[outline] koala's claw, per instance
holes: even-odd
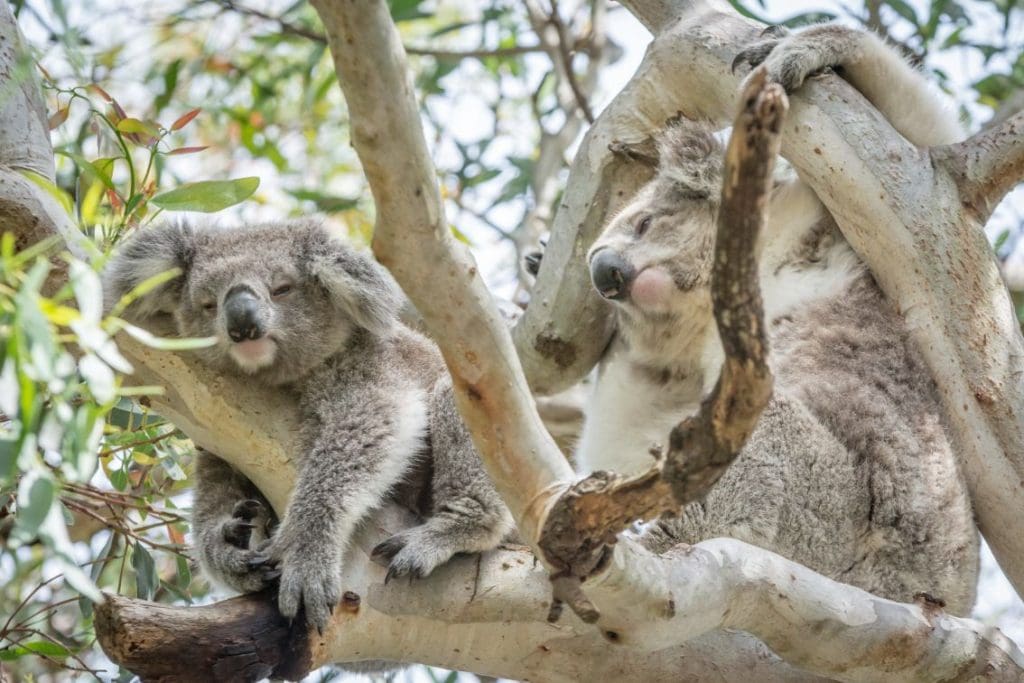
[[[389,538],[376,546],[371,553],[371,560],[388,568],[385,578],[385,584],[395,578],[406,577],[417,579],[425,577],[450,558],[453,553],[443,548],[441,544],[417,533],[416,529],[410,529]]]
[[[371,552],[371,561],[383,566],[389,566],[394,557],[406,546],[406,539],[400,533],[389,538],[375,546]]]
[[[788,29],[781,25],[769,25],[764,29],[763,29],[760,35],[763,38],[781,38],[786,36],[790,33]]]
[[[222,528],[222,535],[225,542],[241,550],[247,550],[251,539],[252,531],[255,526],[253,523],[237,518],[233,518],[223,523]]]
[[[738,53],[731,65],[731,72],[735,73],[741,65],[747,64],[751,69],[755,68],[763,63],[781,40],[776,38],[760,41]]]
[[[282,567],[278,595],[278,609],[285,618],[293,619],[300,613],[300,608],[304,608],[307,625],[316,627],[321,635],[328,624],[335,607],[341,600],[340,578],[335,571],[319,564],[307,563],[305,557],[302,563],[287,563]]]
[[[236,503],[233,509],[232,517],[247,521],[251,521],[264,512],[264,507],[260,501],[255,499],[245,499]]]
[[[539,251],[532,251],[524,255],[524,265],[526,272],[535,277],[538,275],[543,257],[543,252]]]

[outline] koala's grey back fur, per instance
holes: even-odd
[[[301,411],[301,447],[295,458],[299,476],[280,524],[254,485],[212,454],[200,454],[193,523],[201,566],[216,580],[241,592],[257,590],[279,577],[279,607],[290,618],[304,608],[308,622],[322,629],[342,594],[344,552],[358,523],[388,498],[399,494],[408,507],[424,515],[423,522],[380,543],[373,558],[389,567],[388,576],[425,576],[456,553],[485,551],[496,546],[512,529],[511,517],[487,477],[454,404],[451,381],[436,345],[400,321],[401,294],[387,272],[369,257],[330,237],[319,221],[303,220],[236,227],[169,225],[143,229],[120,248],[105,273],[108,296],[115,301],[147,278],[176,266],[183,274],[141,298],[127,309],[126,316],[144,325],[170,316],[181,336],[214,337],[217,343],[198,352],[203,362],[222,372],[247,375],[270,390],[295,392]]]
[[[701,503],[688,506],[677,521],[664,522],[652,538],[662,548],[666,542],[693,542],[717,536],[730,536],[766,547],[842,582],[853,584],[878,595],[908,602],[919,591],[942,598],[954,613],[967,613],[973,603],[978,565],[978,542],[966,488],[942,425],[935,388],[902,323],[867,274],[841,298],[826,301],[771,321],[772,366],[776,379],[775,394],[743,453]]]
[[[909,338],[904,322],[851,249],[813,192],[795,177],[780,178],[770,198],[769,221],[759,247],[761,280],[775,394],[739,457],[701,503],[686,506],[678,519],[659,522],[646,533],[646,542],[655,549],[722,536],[734,537],[776,552],[834,578],[896,600],[909,601],[922,592],[945,600],[951,612],[968,613],[973,601],[978,569],[978,540],[966,486],[942,422],[936,387]],[[649,465],[651,444],[664,444],[670,429],[696,407],[718,378],[723,356],[712,314],[709,287],[721,168],[721,146],[706,128],[679,122],[663,134],[659,174],[608,226],[590,253],[613,250],[636,276],[628,297],[616,297],[617,338],[601,367],[576,457],[583,472],[601,469],[635,472]],[[914,135],[933,134],[932,143],[946,142],[951,127],[934,99],[894,100],[892,93],[924,94],[921,78],[871,35],[826,25],[766,46],[755,46],[771,77],[792,86],[820,67],[842,64],[867,94],[883,91],[873,102],[895,124],[908,121],[907,110],[916,110]],[[635,289],[643,273],[663,273],[659,281],[648,276],[644,301]]]

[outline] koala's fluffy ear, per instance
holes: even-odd
[[[389,331],[396,321],[404,298],[398,286],[386,270],[368,255],[362,254],[340,240],[332,237],[322,225],[313,225],[310,229],[307,241],[304,267],[327,291],[334,305],[346,316],[358,326],[380,336]]]
[[[668,121],[665,128],[658,138],[659,178],[666,182],[685,199],[719,201],[721,193],[721,177],[723,165],[723,147],[709,124],[686,119],[680,115]]]
[[[195,250],[195,230],[185,223],[170,223],[153,227],[141,229],[120,245],[104,270],[103,278],[106,309],[110,310],[121,298],[147,279],[175,268],[181,270],[182,274],[146,293],[131,303],[125,311],[126,317],[139,323],[158,315],[170,313],[179,305],[183,280],[192,262]]]

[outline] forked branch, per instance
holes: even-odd
[[[1024,180],[1024,112],[1019,112],[994,126],[986,128],[965,141],[933,151],[934,156],[944,163],[957,182],[963,205],[976,213],[978,222],[984,223],[1005,195]]]

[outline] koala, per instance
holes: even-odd
[[[737,538],[778,553],[830,577],[891,599],[909,601],[920,592],[942,598],[953,613],[964,614],[972,607],[978,570],[978,539],[966,486],[944,426],[937,391],[900,315],[850,247],[814,192],[791,173],[782,173],[771,192],[767,223],[759,245],[760,277],[775,393],[738,458],[701,502],[686,506],[677,518],[658,522],[645,531],[644,542],[655,550],[722,536]],[[614,308],[618,332],[601,363],[575,457],[580,474],[602,469],[634,474],[652,465],[651,445],[664,445],[672,428],[695,411],[718,378],[723,361],[709,290],[723,162],[723,146],[708,127],[676,120],[660,135],[658,174],[610,221],[587,255],[593,286]],[[921,145],[953,142],[960,133],[921,77],[872,34],[824,24],[791,36],[772,34],[737,57],[737,63],[764,63],[770,79],[792,90],[823,68],[837,68],[911,141]]]
[[[321,223],[310,219],[227,228],[207,225],[170,224],[139,230],[114,254],[105,271],[106,292],[113,302],[150,277],[176,267],[182,275],[132,302],[124,315],[140,325],[170,317],[180,336],[216,338],[216,344],[195,352],[212,370],[248,377],[271,390],[294,392],[300,409],[301,427],[296,484],[280,523],[253,484],[209,452],[199,454],[194,522],[200,565],[218,582],[247,593],[279,580],[279,609],[291,619],[304,607],[307,621],[322,631],[341,596],[343,555],[358,523],[389,497],[400,497],[425,515],[422,522],[382,542],[373,550],[373,558],[389,567],[387,577],[424,577],[457,553],[481,552],[495,547],[513,530],[512,518],[486,475],[454,403],[451,381],[437,346],[399,320],[403,297],[388,273],[371,258],[330,236]]]

